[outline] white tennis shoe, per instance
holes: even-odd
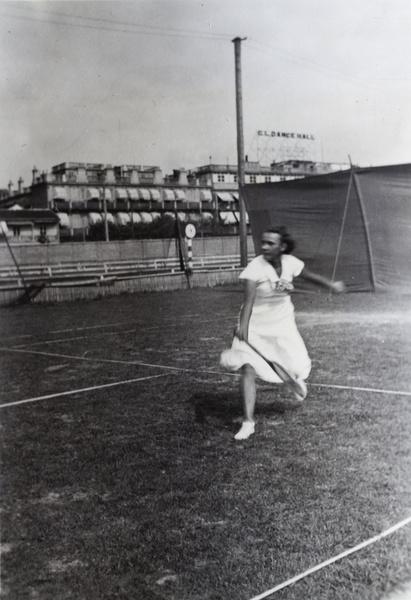
[[[233,437],[237,440],[244,440],[249,438],[255,431],[255,423],[253,422],[252,422],[247,421],[243,422],[239,432]]]

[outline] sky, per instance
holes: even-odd
[[[20,176],[29,187],[34,165],[42,173],[63,162],[159,166],[164,175],[181,168],[191,169],[211,163],[237,164],[236,86],[233,38],[241,37],[241,60],[244,151],[248,158],[266,165],[290,156],[363,166],[411,162],[411,87],[409,63],[411,44],[411,0],[210,0],[58,1],[0,1],[0,49],[3,63],[0,76],[1,130],[0,188],[5,188],[11,180],[15,190]],[[270,136],[258,135],[258,131],[306,134],[315,138],[305,142],[283,142]]]

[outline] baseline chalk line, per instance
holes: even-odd
[[[378,541],[411,523],[411,516],[375,536],[331,558],[280,584],[269,590],[251,598],[250,600],[261,600],[275,593],[320,570],[325,567],[338,561]]]
[[[169,370],[177,372],[194,373],[205,373],[232,376],[237,377],[241,375],[238,372],[232,373],[215,369],[201,369],[194,371],[191,369],[153,363],[148,363],[140,361],[126,361],[122,360],[86,357],[53,352],[49,352],[18,347],[0,347],[0,351],[32,354],[60,358],[116,364],[131,365]],[[370,393],[384,394],[411,397],[411,392],[354,386],[348,386],[332,384],[313,383],[307,384],[311,387],[320,387],[332,389],[338,389],[356,391],[360,391]]]
[[[114,382],[106,384],[73,390],[46,395],[3,404],[0,405],[0,409],[39,401],[49,399],[72,395],[100,389],[124,385],[141,381],[153,379],[166,376],[169,374],[162,373],[162,374],[147,376],[123,381],[119,382]]]
[[[97,332],[97,335],[76,335],[76,337],[71,337],[47,340],[32,342],[17,345],[10,347],[17,349],[52,344],[81,340],[99,337],[103,336],[118,335],[147,331],[151,331],[163,329],[164,325],[159,326],[143,327],[139,326],[132,329],[112,331]],[[112,325],[100,325],[96,326],[52,331],[49,333],[81,332],[85,330],[106,327],[111,327]],[[215,317],[212,319],[203,319],[197,320],[197,323],[202,323],[215,322]],[[176,323],[174,319],[171,323],[168,323],[168,327],[172,326],[177,327],[181,326],[181,323]],[[220,317],[219,318],[230,321],[238,317]],[[22,336],[17,336],[11,339],[22,337],[32,338],[33,334]],[[197,317],[201,315],[191,315]]]
[[[396,395],[411,396],[411,392],[401,391],[388,390],[375,388],[370,388],[351,386],[337,385],[333,384],[329,384],[309,383],[308,386],[329,388],[342,389],[356,391],[363,391],[375,393],[388,394]]]
[[[152,363],[148,363],[140,361],[127,361],[112,359],[107,359],[95,357],[96,358],[91,357],[71,355],[60,353],[40,351],[18,348],[4,348],[0,347],[0,351],[6,351],[31,354],[59,358],[105,363],[118,364],[132,366],[138,366],[154,368],[170,370],[177,372],[182,372],[191,373],[196,372],[215,374],[223,374],[234,375],[231,373],[221,373],[221,371],[213,370],[208,369],[208,370],[195,371],[192,369],[167,365],[163,365]]]

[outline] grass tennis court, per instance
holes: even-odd
[[[294,294],[298,325],[313,359],[308,398],[299,405],[285,388],[260,383],[256,415],[256,434],[243,443],[232,439],[241,420],[238,376],[223,372],[218,363],[220,352],[229,345],[242,299],[241,286],[129,295],[95,301],[1,309],[1,318],[2,530],[2,597],[12,600],[68,600],[250,600],[411,517],[411,308],[410,295],[348,294],[328,299],[328,293]],[[290,600],[380,600],[411,577],[411,523],[267,596]]]

